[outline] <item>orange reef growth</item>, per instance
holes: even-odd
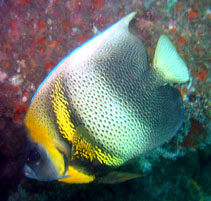
[[[192,71],[196,76],[196,77],[202,81],[203,82],[205,82],[207,78],[207,72],[205,68],[200,66],[200,71],[199,72],[197,71]]]
[[[183,5],[182,4],[178,2],[177,4],[177,8],[176,6],[177,10],[181,10],[183,7]]]
[[[13,117],[13,118],[15,122],[18,121],[23,121],[25,113],[26,113],[27,109],[28,108],[22,105],[16,105],[15,110]]]
[[[186,42],[186,38],[185,37],[181,37],[177,42],[178,46],[179,44],[180,46],[185,44]]]
[[[180,146],[185,147],[197,148],[200,143],[206,138],[207,134],[207,133],[200,123],[197,121],[193,119],[191,119],[191,129],[187,136],[184,138],[183,143],[180,144]]]
[[[199,12],[194,10],[194,9],[191,8],[188,12],[188,18],[189,22],[192,22],[193,19],[199,16]]]
[[[49,62],[44,65],[46,70],[52,69],[52,68],[56,66],[57,62]]]
[[[101,9],[105,6],[105,2],[102,0],[91,0],[91,6],[92,4],[91,9],[93,11],[100,9]]]

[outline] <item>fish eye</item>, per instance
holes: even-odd
[[[39,161],[41,157],[39,152],[36,150],[31,150],[27,156],[26,161],[28,162],[26,163],[34,162],[38,162]]]

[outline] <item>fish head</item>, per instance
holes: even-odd
[[[65,173],[67,168],[67,161],[65,155],[58,149],[53,150],[53,149],[49,152],[49,150],[47,150],[40,144],[38,144],[34,147],[27,153],[26,160],[24,168],[24,172],[27,177],[38,180],[43,181],[47,181],[56,180],[65,177]],[[54,152],[53,158],[52,159],[51,154],[50,152]]]
[[[47,148],[43,145],[39,143],[36,144],[30,147],[29,151],[27,151],[26,159],[24,167],[24,175],[30,178],[42,181],[50,181],[60,179],[66,177],[67,168],[68,166],[68,162],[67,157],[64,152],[63,152],[58,148],[54,146],[49,147],[51,148],[45,149]]]
[[[35,102],[32,103],[28,110],[27,114],[25,118],[25,122],[28,133],[28,139],[26,155],[26,159],[24,168],[24,172],[27,177],[42,181],[48,181],[60,179],[65,177],[67,171],[69,154],[67,146],[68,146],[59,136],[58,131],[53,127],[53,123],[46,117],[42,107],[36,108],[37,103],[35,98]]]

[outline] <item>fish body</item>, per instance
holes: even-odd
[[[30,152],[25,168],[25,175],[35,179],[48,181],[57,179],[64,182],[73,183],[87,183],[93,181],[107,181],[109,177],[110,182],[121,181],[136,177],[137,175],[118,173],[112,170],[130,160],[155,148],[170,140],[181,126],[184,114],[182,98],[178,90],[166,84],[173,82],[179,83],[188,81],[189,75],[186,65],[176,51],[173,45],[166,36],[161,36],[158,42],[153,63],[153,68],[149,67],[145,48],[141,40],[129,31],[129,24],[136,12],[134,12],[119,21],[72,52],[57,65],[38,88],[33,98],[25,119],[25,123],[30,137],[32,150],[40,155],[39,160],[33,160],[33,153]]]

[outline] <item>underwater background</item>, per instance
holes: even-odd
[[[211,90],[211,5],[209,0],[189,0],[185,1],[175,0],[129,0],[114,1],[107,0],[0,0],[0,130],[0,200],[5,201],[58,201],[62,200],[81,201],[85,200],[96,201],[120,200],[131,201],[148,201],[152,200],[173,201],[181,200],[200,201],[211,201]],[[175,45],[180,54],[184,59],[192,75],[192,83],[181,85],[176,85],[182,95],[185,106],[185,119],[183,126],[175,137],[169,142],[151,152],[136,159],[119,169],[143,174],[142,178],[131,180],[123,183],[113,184],[87,184],[79,185],[54,182],[40,182],[26,178],[23,173],[23,167],[25,159],[26,139],[26,132],[23,124],[23,120],[35,90],[54,66],[64,57],[74,49],[93,36],[132,11],[137,11],[136,19],[131,30],[143,41],[148,53],[150,62],[152,61],[157,41],[161,34],[167,35]]]

